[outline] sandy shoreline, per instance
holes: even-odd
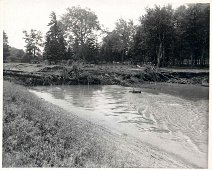
[[[154,146],[148,144],[143,140],[139,140],[130,135],[124,133],[120,133],[114,129],[108,128],[96,122],[79,115],[71,108],[63,109],[29,92],[28,93],[28,88],[4,81],[4,118],[5,120],[3,126],[7,128],[14,125],[17,126],[23,126],[27,133],[28,129],[27,124],[32,124],[32,122],[40,122],[39,124],[43,124],[48,127],[54,128],[56,127],[55,123],[59,121],[61,125],[57,131],[56,137],[59,141],[62,135],[65,140],[67,135],[71,135],[73,138],[72,142],[73,146],[77,148],[79,147],[86,151],[82,151],[78,154],[78,149],[74,152],[78,155],[83,158],[80,163],[76,164],[73,160],[77,161],[79,156],[69,159],[69,155],[65,155],[66,159],[65,167],[108,167],[115,168],[113,167],[121,168],[125,167],[148,168],[207,168],[200,165],[192,163],[181,157],[172,153],[169,153]],[[14,153],[7,152],[3,152],[3,167],[35,167],[34,164],[28,163],[24,166],[21,164],[19,165],[21,157],[13,157],[18,153],[23,156],[25,153],[27,158],[28,151],[23,153],[21,148],[20,153],[16,151]],[[5,136],[2,140],[6,140],[3,149],[9,145],[8,140]],[[25,113],[36,114],[31,117],[26,117]],[[14,115],[18,116],[16,121],[10,120]],[[19,131],[13,135],[21,135],[22,131]],[[65,165],[55,164],[54,167],[63,166]],[[33,129],[37,128],[37,123],[35,123]],[[44,146],[41,140],[40,147]],[[24,119],[25,123],[19,123]],[[42,167],[48,167],[45,163]],[[7,120],[8,115],[10,119]],[[32,132],[32,139],[34,136]],[[9,107],[9,110],[5,109]],[[55,139],[52,141],[56,142]]]
[[[112,143],[115,143],[116,147],[118,147],[118,150],[122,150],[132,153],[135,160],[142,163],[142,167],[169,168],[205,168],[207,160],[203,161],[204,156],[202,157],[194,157],[189,160],[190,155],[192,158],[192,152],[185,157],[186,158],[181,157],[183,153],[181,155],[172,153],[175,151],[169,152],[169,149],[164,148],[166,146],[166,144],[162,141],[164,146],[163,149],[159,149],[159,147],[155,147],[158,145],[150,145],[146,139],[153,140],[158,140],[152,136],[144,135],[142,140],[142,136],[138,139],[134,137],[137,135],[129,135],[129,133],[119,133],[121,132],[120,128],[122,128],[122,132],[125,130],[120,125],[119,129],[111,124],[108,126],[109,124],[101,122],[104,120],[98,119],[98,115],[90,117],[91,114],[84,112],[81,110],[79,111],[75,109],[68,105],[64,107],[64,101],[60,101],[56,99],[53,103],[58,106],[63,105],[63,109],[65,109],[68,115],[70,116],[74,115],[78,117],[89,122],[94,125],[94,133],[98,132],[98,136],[106,138],[106,140],[111,140]],[[182,151],[182,147],[174,144],[167,143],[168,148],[173,147],[179,148]],[[45,100],[46,93],[41,93],[37,95]]]
[[[64,114],[68,114],[69,117],[75,116],[78,121],[83,124],[90,124],[92,127],[92,133],[96,134],[98,136],[103,140],[108,142],[114,147],[121,152],[121,156],[118,151],[115,159],[123,159],[123,155],[125,155],[124,156],[126,160],[124,161],[128,162],[128,161],[132,163],[132,161],[136,164],[131,167],[150,168],[202,168],[191,164],[179,158],[175,155],[172,155],[164,152],[158,149],[141,142],[134,138],[121,134],[115,133],[108,129],[96,124],[79,117],[73,113],[68,113],[64,111],[63,110]],[[125,157],[127,154],[129,156]],[[54,109],[56,109],[56,105]]]

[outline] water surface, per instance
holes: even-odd
[[[209,103],[208,98],[208,88],[204,87],[183,85],[176,86],[162,85],[156,85],[147,85],[141,88],[141,93],[137,94],[128,92],[133,88],[113,85],[111,86],[100,86],[96,85],[88,86],[62,86],[36,87],[30,91],[42,98],[65,109],[66,110],[76,114],[81,117],[103,126],[117,133],[137,139],[147,144],[169,153],[199,168],[207,168],[208,122]]]

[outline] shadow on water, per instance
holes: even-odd
[[[161,83],[158,83],[154,84],[145,84],[141,86],[142,91],[143,91],[157,95],[158,95],[161,93],[169,94],[172,95],[180,97],[185,99],[192,100],[196,101],[201,99],[208,100],[209,98],[209,89],[210,88],[197,85],[176,84]]]

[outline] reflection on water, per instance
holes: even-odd
[[[203,153],[207,154],[208,118],[208,89],[203,87],[187,86],[183,89],[178,87],[173,87],[163,88],[159,86],[155,87],[145,88],[142,89],[142,93],[134,94],[136,93],[130,93],[131,88],[119,86],[94,86],[61,86],[41,87],[37,87],[33,90],[46,94],[50,94],[55,99],[59,99],[69,104],[70,110],[77,109],[77,108],[82,109],[95,118],[100,117],[102,121],[106,121],[110,126],[115,125],[120,129],[122,127],[126,129],[128,125],[134,130],[139,137],[138,131],[142,135],[147,134],[156,135],[158,139],[165,141],[164,146],[165,148],[168,141],[172,147],[171,141],[187,147],[191,147],[199,153]],[[60,106],[66,105],[62,103]],[[201,93],[198,92],[199,89]]]

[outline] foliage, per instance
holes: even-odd
[[[185,34],[185,41],[187,41],[189,49],[187,50],[189,55],[191,56],[191,64],[193,65],[197,65],[199,59],[201,65],[203,65],[204,60],[208,60],[209,58],[209,15],[210,17],[209,9],[209,5],[207,4],[190,4],[187,9],[186,16],[185,14],[186,26],[187,24],[185,31],[184,36]]]
[[[140,17],[140,24],[135,27],[133,24],[128,23],[122,19],[117,22],[114,30],[110,32],[103,38],[103,42],[101,48],[101,59],[105,61],[122,61],[131,60],[135,63],[139,62],[144,63],[151,63],[158,66],[166,66],[181,65],[185,64],[195,66],[203,66],[208,64],[209,56],[209,4],[189,4],[191,5],[181,6],[174,11],[170,5],[161,7],[156,5],[154,8],[146,8],[146,14]]]
[[[116,35],[114,31],[113,32],[109,32],[108,35],[103,38],[103,43],[101,47],[101,54],[102,60],[108,62],[117,61],[121,61],[121,54],[114,48],[116,45],[118,41],[117,33]]]
[[[135,35],[135,27],[132,20],[129,20],[128,22],[123,19],[119,19],[118,22],[115,23],[116,26],[114,31],[117,36],[118,41],[114,47],[120,54],[121,52],[121,62],[125,61],[124,60],[124,56],[129,55],[130,48],[132,47],[134,35]]]
[[[50,61],[56,61],[64,59],[66,54],[66,46],[65,48],[66,43],[64,37],[63,38],[63,33],[60,27],[59,26],[56,16],[56,15],[53,11],[50,16],[51,20],[48,26],[50,26],[50,28],[48,32],[46,34],[46,40],[44,50],[44,58]]]
[[[32,29],[31,29],[29,33],[25,30],[23,32],[25,36],[24,39],[26,43],[26,53],[30,58],[35,59],[39,57],[41,53],[41,49],[39,49],[43,46],[42,39],[42,33],[39,31]]]
[[[128,61],[130,57],[129,53],[134,41],[133,41],[135,33],[135,27],[132,20],[129,20],[128,22],[123,19],[119,19],[115,24],[116,25],[115,29],[111,32],[103,39],[102,52],[103,53],[105,53],[104,59],[103,60],[107,61],[112,59],[112,61],[117,61],[124,62],[124,58],[127,57]]]
[[[147,60],[153,61],[154,64],[157,64],[157,66],[163,65],[164,66],[167,61],[169,56],[171,52],[171,48],[173,45],[174,28],[174,24],[172,19],[173,15],[173,10],[171,6],[163,7],[155,6],[155,8],[153,9],[147,9],[147,14],[143,16],[140,20],[141,24],[141,29],[144,29],[139,32],[142,32],[142,39],[143,43],[142,44],[146,50],[146,51],[143,52],[143,55],[147,55],[148,52],[148,56]]]
[[[111,31],[102,31],[96,14],[89,9],[84,9],[78,6],[76,7],[68,8],[66,13],[65,13],[58,22],[54,13],[51,14],[51,20],[49,24],[50,28],[46,35],[46,39],[44,53],[44,58],[53,61],[59,60],[80,61],[96,63],[100,62],[114,62],[146,64],[152,64],[161,67],[180,65],[195,66],[209,66],[209,29],[210,5],[198,3],[196,4],[191,4],[183,5],[174,10],[171,5],[163,6],[164,7],[156,6],[153,8],[146,8],[146,14],[139,18],[139,24],[135,26],[132,20],[127,21],[121,18],[115,24],[115,28]],[[25,30],[26,52],[28,56],[34,56],[40,52],[39,46],[41,37],[39,33],[32,29],[29,35]],[[99,42],[98,35],[100,29],[102,32],[102,42]]]
[[[95,38],[96,37],[90,37],[92,38],[88,38],[86,41],[84,46],[86,56],[85,54],[85,60],[89,62],[96,63],[97,63],[99,50],[98,44]]]
[[[3,60],[5,63],[8,59],[8,56],[10,56],[9,47],[8,43],[8,39],[7,35],[3,30]]]
[[[67,8],[67,13],[64,14],[61,19],[62,24],[68,38],[69,45],[72,49],[75,55],[78,55],[81,59],[86,60],[86,51],[88,51],[84,48],[89,45],[85,43],[89,42],[91,39],[95,39],[96,37],[95,35],[96,31],[100,30],[98,19],[95,13],[93,12],[89,9],[82,9],[82,8],[78,6],[78,7]]]
[[[8,58],[10,62],[23,62],[23,58],[25,54],[25,53],[22,49],[18,49],[13,47],[9,47],[10,55]]]

